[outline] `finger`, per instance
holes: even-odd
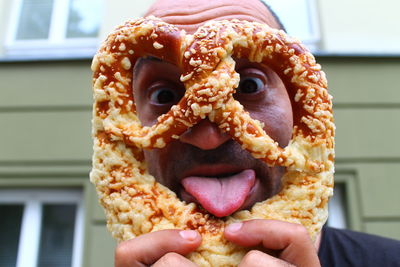
[[[239,245],[248,247],[262,244],[264,248],[275,250],[280,250],[279,258],[297,266],[320,266],[317,251],[306,229],[302,225],[279,221],[273,220],[252,220],[241,223],[228,225],[224,232],[226,239]]]
[[[238,266],[239,267],[262,267],[266,266],[275,267],[287,267],[294,266],[294,265],[269,255],[256,250],[252,250],[247,253],[242,260]]]
[[[115,254],[115,267],[126,267],[150,265],[158,260],[168,253],[173,252],[183,255],[185,255],[195,250],[201,244],[201,236],[195,231],[188,230],[184,231],[178,230],[164,230],[160,231],[149,233],[127,241],[120,243],[117,247]]]
[[[172,253],[168,253],[165,255],[155,263],[152,267],[172,267],[170,266],[179,267],[194,267],[198,266],[183,256],[179,254],[171,252]]]

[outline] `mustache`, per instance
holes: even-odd
[[[175,160],[180,163],[174,165],[174,173],[178,176],[185,171],[200,165],[226,164],[233,165],[239,169],[254,169],[255,171],[264,173],[267,165],[260,160],[253,157],[251,153],[241,147],[240,144],[233,140],[228,140],[228,141],[216,148],[211,150],[203,150],[197,147],[187,144],[187,147],[178,153],[174,153]]]

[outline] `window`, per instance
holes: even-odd
[[[80,190],[0,190],[0,212],[1,216],[0,227],[0,266],[9,267],[50,267],[54,266],[61,267],[78,267],[81,263],[83,216],[82,198]]]
[[[347,221],[347,210],[346,189],[346,185],[343,183],[336,183],[334,187],[334,194],[332,198],[329,202],[329,215],[327,223],[329,226],[341,229],[345,229],[348,228]]]
[[[95,52],[100,23],[102,16],[102,1],[96,0],[16,0],[13,7],[6,46],[6,56],[37,57],[90,56]]]
[[[320,39],[320,35],[318,21],[316,1],[312,0],[262,0],[270,5],[273,10],[278,16],[285,27],[289,35],[290,35],[299,39],[312,51],[314,51],[318,49]]]

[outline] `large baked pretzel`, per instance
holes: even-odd
[[[275,219],[304,224],[313,239],[327,219],[327,203],[333,188],[334,130],[331,97],[327,91],[327,82],[324,74],[314,58],[300,42],[289,37],[283,32],[259,23],[235,20],[229,21],[212,21],[199,28],[194,35],[188,35],[183,31],[154,17],[149,17],[126,22],[110,34],[93,60],[92,69],[94,73],[94,103],[93,122],[94,152],[91,179],[96,185],[100,200],[106,211],[109,229],[118,240],[126,240],[147,232],[168,228],[197,229],[203,236],[203,242],[200,248],[188,257],[202,266],[235,266],[246,251],[224,240],[222,234],[225,225],[235,221],[256,218]],[[179,200],[174,193],[160,184],[148,173],[142,149],[162,148],[174,138],[178,139],[181,134],[204,118],[211,120],[253,155],[270,166],[285,166],[287,171],[282,179],[282,190],[276,196],[254,205],[250,211],[240,211],[224,219],[217,219],[192,203],[187,204]],[[267,65],[277,73],[285,85],[291,99],[294,119],[293,137],[288,146],[283,149],[266,134],[261,123],[251,118],[238,101],[234,100],[233,95],[239,82],[239,76],[235,71],[233,57],[246,59]],[[137,58],[153,56],[176,65],[182,69],[181,79],[186,89],[185,95],[169,112],[159,117],[157,123],[150,127],[142,127],[136,113],[132,85],[132,70]]]

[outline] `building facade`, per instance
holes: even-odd
[[[96,193],[88,177],[91,166],[92,143],[91,138],[91,60],[101,40],[117,25],[129,18],[141,16],[153,1],[93,0],[0,0],[0,234],[0,265],[26,267],[50,263],[56,266],[113,266],[113,254],[115,243],[106,229],[104,214],[98,203]],[[378,9],[373,1],[359,0],[303,0],[271,1],[271,5],[282,19],[290,34],[298,36],[314,51],[328,78],[330,92],[334,98],[334,110],[337,129],[336,148],[336,189],[335,204],[338,208],[332,211],[333,223],[355,230],[400,239],[400,140],[400,93],[398,79],[400,71],[400,23],[396,13],[400,6],[397,0],[383,0]]]

